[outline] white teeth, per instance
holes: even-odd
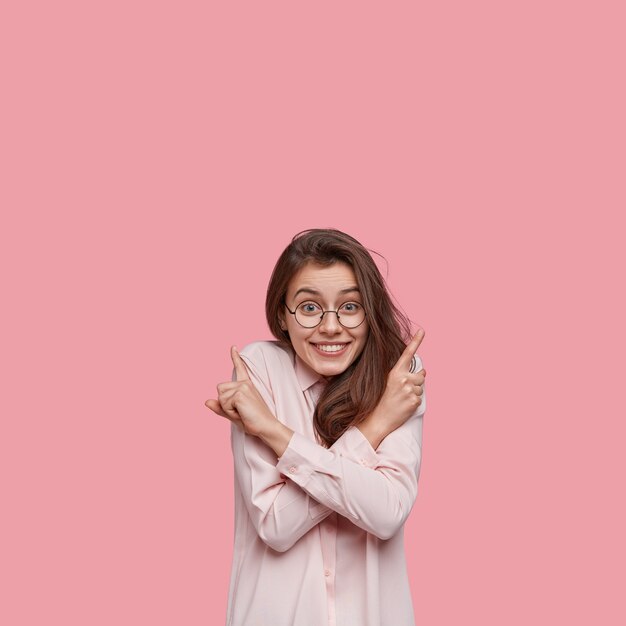
[[[341,350],[348,344],[343,344],[325,345],[315,344],[317,348],[323,351],[328,352],[336,352]]]

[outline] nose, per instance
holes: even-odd
[[[337,313],[332,311],[329,311],[324,313],[322,320],[319,326],[320,331],[329,334],[336,334],[342,332],[342,327],[338,320]]]

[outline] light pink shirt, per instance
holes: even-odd
[[[375,451],[359,429],[351,426],[330,449],[316,443],[312,419],[316,401],[326,381],[295,354],[274,341],[253,341],[240,351],[253,383],[277,419],[295,431],[280,460],[268,445],[231,424],[231,440],[234,463],[235,518],[234,547],[227,612],[227,626],[415,626],[404,552],[404,524],[416,499],[420,466],[425,393],[418,409],[403,425],[388,435]],[[417,355],[417,372],[423,365]]]

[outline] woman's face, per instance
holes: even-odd
[[[345,328],[339,322],[335,313],[325,313],[322,322],[314,328],[306,328],[300,325],[285,307],[280,327],[289,332],[292,346],[300,358],[315,371],[325,377],[332,377],[343,372],[355,361],[362,351],[367,340],[369,330],[367,318],[356,328]],[[324,311],[333,311],[339,309],[344,303],[351,302],[362,303],[354,272],[348,264],[340,262],[324,267],[309,261],[290,281],[286,296],[287,305],[293,312],[300,304],[312,302],[317,303]],[[320,344],[330,346],[342,346],[339,351],[325,352],[316,346]],[[308,310],[316,310],[314,306]]]

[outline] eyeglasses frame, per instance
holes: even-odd
[[[295,320],[301,327],[309,329],[315,328],[322,323],[325,313],[330,312],[336,313],[339,324],[344,328],[351,330],[359,327],[365,320],[367,316],[365,309],[361,303],[351,300],[347,300],[341,304],[339,308],[335,310],[322,310],[319,322],[313,326],[305,326],[299,322],[296,316],[296,312],[298,307],[309,302],[312,302],[322,308],[316,300],[307,300],[301,303],[292,311],[283,299],[283,304],[294,317]],[[351,327],[345,326],[341,321],[339,311],[343,305],[352,302],[358,304],[362,307],[364,316],[362,321],[355,326]]]

